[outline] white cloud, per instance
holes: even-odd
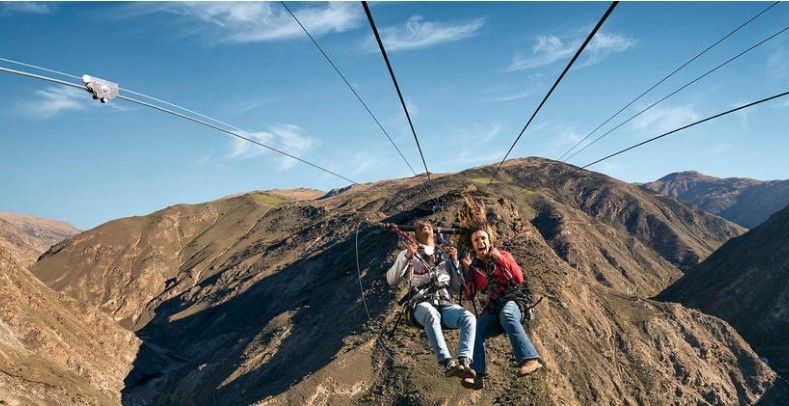
[[[70,88],[54,86],[34,91],[34,99],[18,103],[15,107],[15,110],[22,114],[30,117],[43,119],[52,117],[64,111],[69,111],[84,110],[89,104],[91,100],[88,93],[75,88]]]
[[[37,2],[2,2],[0,5],[0,14],[7,13],[33,14],[40,15],[49,14],[55,10],[55,6],[53,3]]]
[[[561,60],[568,60],[577,50],[584,38],[577,35],[558,36],[554,35],[538,35],[529,55],[521,53],[515,55],[511,63],[505,70],[510,71],[516,71],[536,68],[548,65]],[[637,40],[617,34],[610,34],[598,32],[579,58],[583,61],[580,66],[587,66],[601,62],[609,55],[624,52],[637,44]]]
[[[490,102],[507,102],[522,99],[528,97],[532,93],[528,91],[523,91],[492,97],[486,98],[485,101]]]
[[[583,65],[586,66],[598,63],[610,55],[624,52],[632,48],[637,44],[637,40],[616,34],[610,34],[598,32],[583,53],[587,58]]]
[[[685,106],[667,107],[657,107],[650,109],[631,121],[630,127],[638,131],[649,131],[651,135],[656,135],[683,126],[699,119],[701,117],[693,105],[683,105]]]
[[[371,152],[367,151],[358,151],[353,154],[349,161],[346,161],[346,163],[350,163],[351,171],[350,176],[356,176],[366,172],[375,165],[381,163],[381,157],[377,156]]]
[[[393,51],[425,48],[436,45],[455,41],[475,35],[485,25],[485,20],[481,18],[457,24],[426,21],[422,16],[412,16],[404,25],[395,27],[387,27],[380,30],[381,39],[387,51]],[[377,47],[372,36],[364,43],[364,48],[371,52],[377,51]]]
[[[767,71],[770,78],[777,79],[785,77],[789,71],[789,50],[785,46],[778,49],[769,56],[767,60]]]
[[[500,148],[493,148],[493,151],[483,152],[484,147],[488,146],[501,132],[502,126],[500,123],[492,123],[486,126],[478,126],[474,129],[465,131],[458,134],[452,134],[449,139],[453,147],[452,159],[447,162],[449,164],[466,166],[474,164],[489,162],[493,162],[501,158],[504,155]]]
[[[304,153],[316,145],[316,140],[305,134],[301,128],[295,125],[283,125],[270,128],[269,131],[253,132],[246,132],[241,135],[266,145],[270,146],[299,157]],[[246,159],[259,156],[272,151],[239,138],[234,138],[230,152],[226,157],[232,159]],[[291,168],[298,162],[294,159],[282,156],[279,169],[282,170]]]
[[[213,154],[210,150],[209,152],[198,159],[195,163],[196,166],[203,166],[207,164],[212,159],[213,155]]]
[[[165,12],[182,16],[190,25],[186,32],[188,36],[198,34],[217,42],[242,43],[270,41],[297,38],[305,36],[301,29],[281,4],[266,2],[190,2],[161,3],[154,7],[148,4],[135,5],[131,16],[143,16],[150,13]],[[330,2],[323,5],[293,9],[294,13],[311,34],[317,36],[333,32],[344,32],[360,26],[363,15],[356,4],[341,2]],[[194,27],[195,21],[202,24]]]

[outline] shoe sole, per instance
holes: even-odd
[[[461,385],[465,388],[475,390],[479,390],[483,389],[484,385],[478,385],[474,382],[468,382],[464,380],[461,380]]]

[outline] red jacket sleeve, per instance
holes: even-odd
[[[496,261],[499,266],[507,270],[511,275],[515,283],[519,285],[523,283],[524,279],[523,274],[521,269],[515,260],[510,253],[506,251],[501,250],[499,251],[501,254]]]

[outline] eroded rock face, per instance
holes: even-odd
[[[338,189],[316,200],[292,200],[252,194],[196,206],[177,206],[143,217],[119,220],[74,237],[55,247],[36,265],[35,272],[51,286],[103,310],[136,331],[145,343],[126,382],[123,398],[126,403],[270,404],[371,402],[390,403],[641,404],[753,403],[774,385],[775,375],[735,332],[719,319],[677,306],[643,299],[660,291],[728,239],[743,232],[742,228],[687,205],[601,175],[575,172],[572,167],[539,158],[507,161],[498,180],[482,194],[479,187],[494,172],[492,166],[435,178],[428,197],[418,177]],[[531,327],[533,338],[548,367],[531,378],[515,378],[506,337],[493,338],[489,347],[489,388],[483,392],[468,392],[455,380],[443,379],[425,340],[416,330],[402,326],[390,337],[376,343],[376,333],[397,317],[396,293],[387,288],[383,276],[399,249],[397,237],[369,222],[411,223],[420,218],[451,225],[471,200],[483,203],[487,220],[496,228],[500,246],[512,252],[527,273],[532,293],[546,298],[537,309],[539,318]],[[357,225],[362,284],[372,321],[368,320],[359,292],[356,264]],[[454,349],[456,332],[447,333]]]
[[[32,404],[81,404],[104,405],[120,404],[120,393],[124,386],[123,380],[131,369],[141,340],[114,323],[105,315],[64,295],[57,294],[19,265],[9,252],[0,247],[0,403],[25,405]]]
[[[681,279],[660,294],[659,299],[681,303],[719,317],[729,322],[749,341],[756,351],[770,360],[770,364],[783,375],[789,374],[789,296],[789,206],[772,216],[760,225],[742,236],[731,240]]]
[[[79,230],[64,222],[8,212],[0,212],[0,246],[6,249],[23,267],[28,268],[37,260],[40,255],[46,251],[53,245],[79,232]]]
[[[763,181],[745,178],[720,178],[709,176],[693,171],[668,174],[664,177],[653,182],[643,184],[643,186],[662,194],[682,200],[748,228],[753,228],[784,207],[789,203],[789,180],[781,180]]]

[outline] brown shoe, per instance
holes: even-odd
[[[517,375],[520,377],[528,375],[543,367],[543,365],[536,359],[530,359],[522,362],[518,368]]]
[[[466,378],[461,380],[461,384],[464,388],[475,390],[479,390],[483,389],[484,385],[484,381],[481,375],[474,378]]]
[[[476,373],[472,367],[471,369],[471,360],[464,357],[460,357],[457,362],[460,370],[458,372],[455,376],[465,379],[472,378],[476,377]]]

